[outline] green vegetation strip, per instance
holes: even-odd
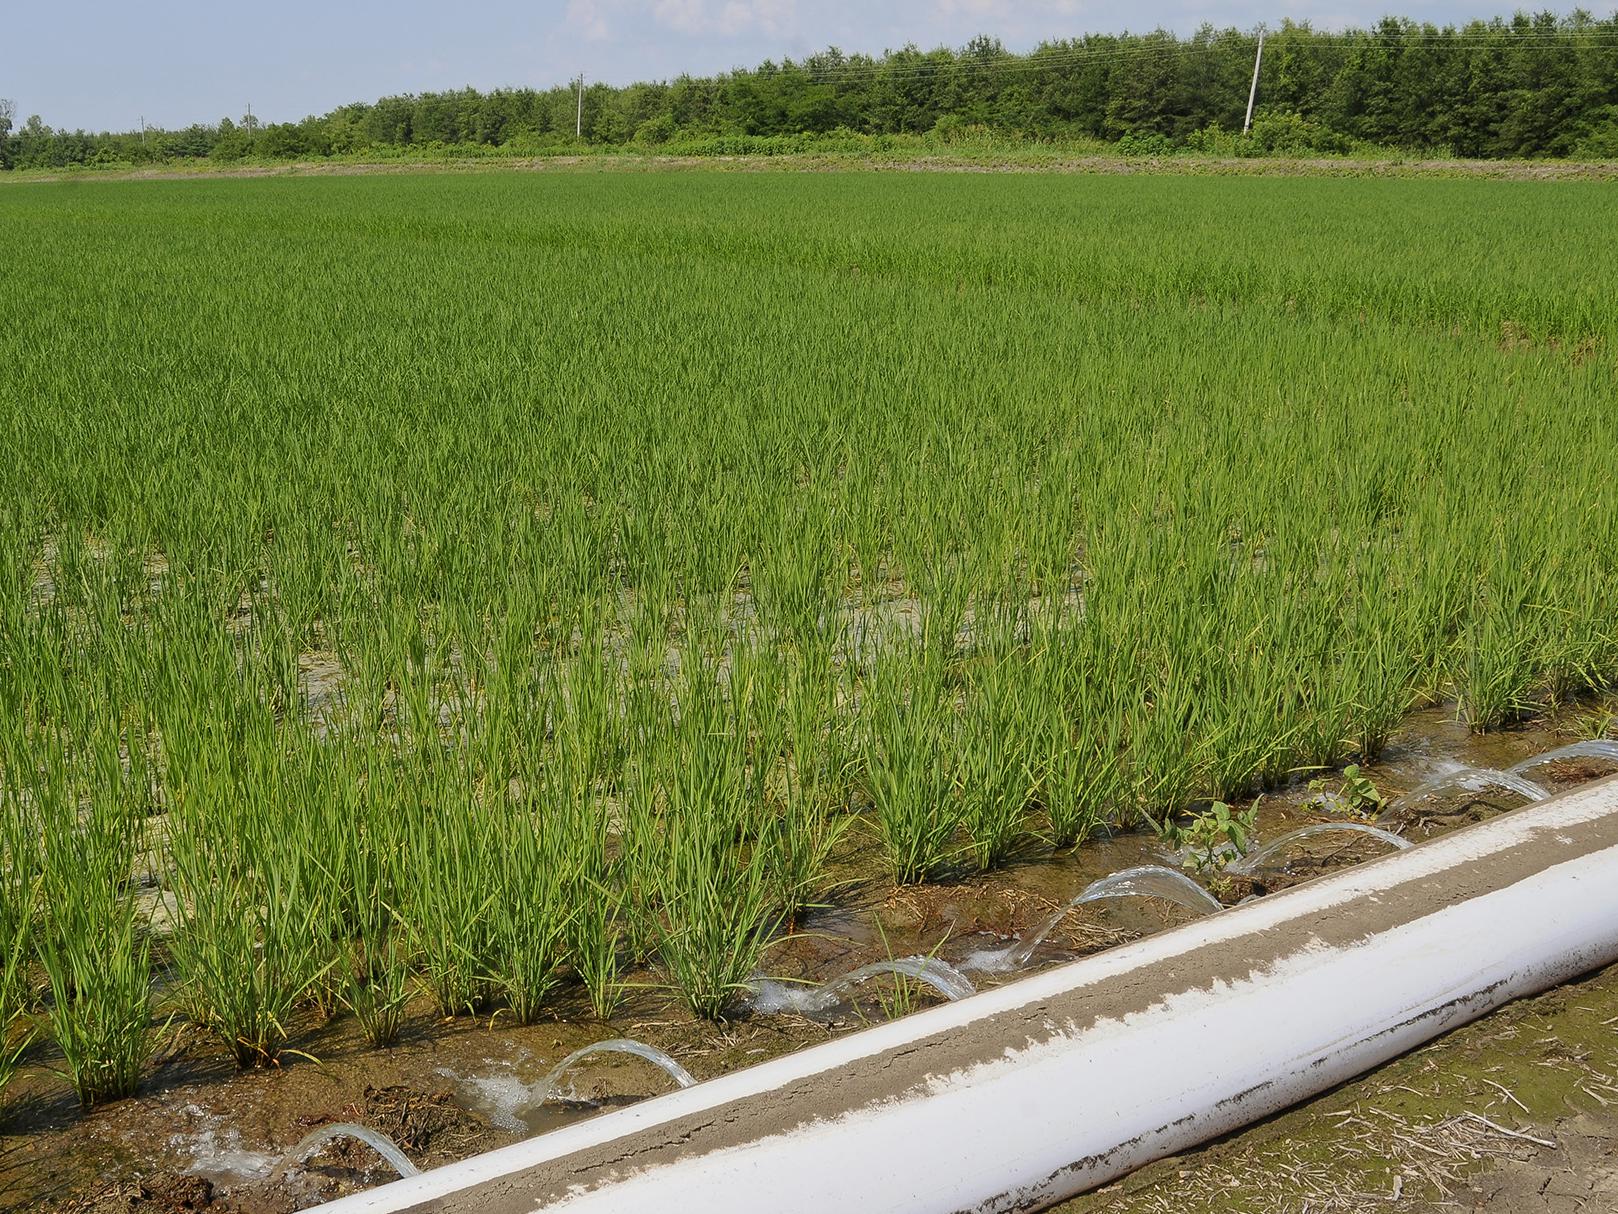
[[[250,114],[180,129],[93,133],[52,128],[39,114],[25,118],[0,98],[0,170],[143,164],[267,162],[334,157],[536,156],[628,148],[687,156],[794,156],[813,152],[882,158],[931,153],[1079,154],[1107,149],[1138,157],[1183,152],[1220,156],[1337,155],[1395,148],[1439,156],[1618,158],[1618,14],[1601,19],[1577,9],[1444,26],[1386,15],[1372,27],[1325,31],[1288,20],[1267,33],[1259,63],[1259,32],[1205,24],[1187,39],[1165,30],[1052,39],[1021,55],[986,35],[958,49],[906,46],[877,57],[835,49],[716,75],[614,86],[601,82],[412,94],[341,106],[323,115],[269,124]],[[1246,124],[1254,67],[1258,108]]]
[[[618,1004],[627,967],[648,961],[698,1014],[730,1014],[765,945],[827,893],[827,856],[842,839],[879,848],[895,881],[937,880],[1085,839],[1107,823],[1155,822],[1378,751],[1413,703],[1451,696],[1478,730],[1611,685],[1618,674],[1618,530],[1610,484],[1618,453],[1617,197],[1599,185],[1472,182],[696,174],[480,175],[13,187],[0,205],[0,932],[0,1079],[26,1028],[48,1027],[84,1104],[133,1091],[159,1015],[189,1016],[244,1068],[274,1062],[313,1014],[352,1014],[377,1046],[393,1040],[411,990],[428,990],[442,1014],[537,1018],[573,983],[603,1018]]]

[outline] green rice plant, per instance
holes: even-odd
[[[1572,731],[1575,737],[1581,740],[1601,740],[1618,736],[1618,712],[1606,707],[1601,707],[1578,718],[1573,724]]]
[[[1029,804],[1037,783],[1033,751],[1037,726],[1022,679],[1026,677],[1018,659],[1004,657],[977,675],[968,686],[966,707],[957,717],[952,745],[962,827],[966,839],[965,854],[972,867],[982,873],[1003,863],[1026,833]]]
[[[1354,690],[1350,734],[1355,753],[1362,762],[1371,763],[1380,758],[1391,737],[1410,709],[1413,699],[1414,664],[1394,633],[1378,632],[1349,651],[1344,660],[1350,667],[1348,679]]]
[[[327,899],[329,876],[306,843],[318,844],[320,832],[307,814],[282,808],[308,786],[302,782],[312,768],[299,773],[262,740],[265,721],[250,723],[245,760],[226,770],[215,751],[177,747],[173,759],[179,777],[168,840],[168,866],[182,914],[170,947],[176,969],[200,1018],[242,1069],[276,1064],[286,1050],[295,1011],[317,985],[337,987],[329,972],[338,962]]]
[[[886,657],[867,683],[861,713],[861,743],[864,780],[876,814],[876,828],[892,878],[901,885],[926,880],[941,874],[957,854],[956,838],[961,824],[959,801],[952,793],[948,748],[953,726],[936,674],[920,668],[914,681],[907,688],[894,658]]]
[[[150,941],[137,923],[133,906],[127,896],[75,888],[59,876],[47,879],[44,911],[49,925],[39,944],[40,958],[50,984],[49,1022],[69,1080],[84,1108],[133,1095],[152,1047]]]
[[[748,801],[746,738],[741,735],[713,668],[688,660],[671,743],[659,754],[656,771],[666,799],[655,845],[643,835],[640,844],[655,860],[656,917],[659,959],[690,1011],[707,1019],[721,1019],[756,967],[764,946],[781,922],[781,911],[772,897],[767,840],[751,834],[757,812]]]
[[[830,517],[813,498],[781,497],[773,503],[772,517],[763,526],[774,529],[777,535],[793,537],[792,543],[779,545],[751,563],[751,585],[758,602],[761,619],[782,641],[805,648],[814,647],[836,624],[838,616],[836,591],[846,576],[846,565]]]
[[[600,1016],[617,1008],[630,966],[659,962],[714,1009],[758,936],[827,897],[833,848],[874,845],[896,880],[943,878],[1031,842],[1030,795],[1054,845],[1074,846],[1113,818],[1161,819],[1281,783],[1297,768],[1373,759],[1414,704],[1451,700],[1480,729],[1618,685],[1618,536],[1610,501],[1618,323],[1602,285],[1618,277],[1618,199],[1578,183],[1523,183],[1508,196],[1462,181],[1242,180],[1207,177],[932,179],[876,174],[693,174],[658,180],[558,174],[542,193],[505,174],[197,183],[184,191],[111,181],[63,208],[61,188],[37,182],[0,191],[0,437],[17,458],[0,463],[0,808],[73,820],[93,805],[137,837],[106,852],[107,889],[149,872],[178,901],[178,934],[153,950],[194,1014],[251,1063],[285,1047],[311,1011],[347,1006],[377,1040],[393,1035],[411,971],[446,1015],[541,1006],[570,971]],[[531,939],[513,925],[553,870],[566,895]],[[511,258],[512,232],[566,231],[540,258]],[[507,831],[538,825],[520,880],[509,871]],[[108,283],[138,283],[139,306],[104,306]],[[104,941],[122,940],[117,904],[92,915]],[[34,922],[33,975],[56,929]],[[151,317],[164,317],[161,368],[153,365]]]
[[[592,881],[576,876],[571,888],[573,902],[577,909],[572,919],[568,950],[575,970],[585,987],[591,1013],[599,1021],[609,1021],[623,1000],[623,931],[622,902],[617,887],[601,881]]]
[[[878,993],[877,1002],[884,1020],[891,1021],[905,1017],[920,1009],[923,1005],[924,992],[928,989],[922,982],[901,973],[894,973],[891,994]],[[879,916],[875,922],[886,959],[891,962],[895,960],[893,948]],[[924,954],[928,959],[936,959],[949,938],[947,934]]]
[[[1208,741],[1196,732],[1196,694],[1190,681],[1171,675],[1148,690],[1124,709],[1128,747],[1131,798],[1142,816],[1152,820],[1181,811],[1194,799],[1203,782],[1203,748]]]
[[[560,981],[576,907],[568,897],[579,842],[567,833],[573,814],[537,812],[511,812],[497,827],[497,844],[505,858],[488,912],[491,919],[491,953],[495,983],[512,1015],[519,1024],[533,1024]]]
[[[403,898],[405,840],[402,834],[402,792],[393,783],[394,772],[380,763],[364,772],[363,794],[342,802],[347,815],[342,828],[329,842],[328,863],[322,866],[324,889],[320,891],[336,951],[330,979],[342,1004],[353,1014],[365,1038],[378,1049],[394,1045],[401,1031],[411,991],[411,955],[406,931],[398,917]]]
[[[591,1013],[597,1020],[608,1021],[624,999],[626,953],[641,961],[649,961],[656,952],[657,933],[652,908],[655,898],[657,839],[659,835],[656,782],[639,762],[627,772],[614,840],[614,807],[585,789],[563,784],[555,787],[562,796],[551,808],[561,819],[556,828],[571,841],[563,900],[571,910],[565,947],[577,977],[584,985]]]
[[[1038,796],[1044,809],[1055,848],[1070,848],[1083,843],[1107,822],[1124,799],[1125,785],[1116,719],[1101,715],[1086,715],[1076,723],[1070,720],[1069,708],[1059,700],[1045,707],[1036,772]]]
[[[1129,792],[1124,765],[1123,716],[1107,666],[1111,651],[1086,622],[1055,614],[1037,623],[1030,640],[1027,707],[1032,735],[1032,765],[1037,800],[1043,809],[1053,846],[1062,850],[1082,844],[1129,803]]]
[[[459,783],[452,777],[435,789],[444,799],[416,813],[410,825],[400,917],[410,941],[422,981],[444,1019],[486,1011],[496,995],[494,921],[489,913],[497,896],[501,857],[493,812],[456,788]]]
[[[0,1119],[3,1119],[5,1091],[16,1074],[20,1061],[32,1040],[32,1028],[26,1020],[28,1001],[27,967],[31,954],[27,937],[20,934],[8,934],[0,943],[5,948],[4,961],[0,963]]]
[[[39,842],[37,953],[49,985],[48,1020],[68,1078],[84,1108],[134,1094],[151,1048],[151,942],[136,916],[132,885],[137,818],[118,757],[119,733],[102,721],[83,730],[47,729],[34,739],[40,750],[24,782],[28,805],[9,831],[11,856],[29,867],[31,842]],[[13,761],[11,773],[21,776],[20,764]],[[15,888],[8,902],[24,896]]]
[[[1543,671],[1547,706],[1553,708],[1571,703],[1588,694],[1608,689],[1615,643],[1618,639],[1618,624],[1582,610],[1581,604],[1597,601],[1610,592],[1606,589],[1611,577],[1590,564],[1561,558],[1538,569],[1538,594],[1544,602],[1544,624],[1536,663]]]
[[[793,924],[825,894],[830,859],[854,819],[838,811],[843,791],[836,681],[829,650],[820,645],[803,648],[797,667],[782,680],[780,712],[773,717],[779,731],[768,731],[771,740],[762,745],[753,765],[779,772],[779,787],[755,781],[754,799],[758,813],[758,846],[768,868],[772,896],[788,926]],[[768,760],[779,751],[779,761]]]
[[[411,974],[408,948],[398,926],[363,931],[346,956],[339,959],[341,982],[339,993],[343,1003],[353,1015],[367,1041],[375,1048],[388,1048],[396,1043],[402,1029],[411,991]]]
[[[1476,615],[1462,639],[1458,677],[1461,713],[1473,730],[1481,732],[1501,726],[1531,711],[1536,706],[1534,692],[1539,680],[1535,638],[1524,626],[1532,609],[1525,603],[1504,604],[1491,602]]]
[[[37,842],[27,827],[29,816],[22,805],[14,803],[0,792],[0,873],[0,1119],[4,1114],[5,1091],[16,1074],[19,1063],[33,1037],[33,1025],[28,1021],[30,967],[34,953],[31,934],[39,889]],[[8,764],[0,758],[0,773]]]
[[[225,860],[211,874],[188,858],[176,863],[176,885],[188,909],[171,945],[177,968],[195,991],[208,1025],[241,1069],[277,1064],[292,1033],[294,1011],[310,987],[335,960],[332,951],[320,937],[318,912],[303,900],[303,891],[281,871],[242,871],[239,860]]]
[[[966,559],[959,553],[948,550],[948,541],[937,535],[928,534],[910,539],[911,546],[904,559],[910,586],[915,594],[920,646],[930,661],[947,660],[955,655],[972,600],[972,588]]]
[[[68,1079],[85,1108],[134,1094],[152,1044],[150,942],[138,923],[126,878],[108,879],[128,861],[127,836],[113,824],[91,820],[87,829],[62,823],[47,824],[41,904],[43,927],[37,946],[50,991],[49,1021]]]
[[[659,953],[664,968],[691,1012],[708,1020],[721,1020],[756,968],[764,947],[780,922],[780,912],[772,903],[766,869],[759,853],[740,850],[722,816],[706,814],[697,806],[685,806],[671,814],[667,825],[661,888],[661,933]]]
[[[557,746],[562,750],[573,772],[572,778],[581,785],[621,766],[624,756],[622,709],[619,703],[621,692],[616,664],[605,648],[605,622],[600,605],[587,605],[580,611],[580,638],[573,657],[554,672],[554,685],[551,705],[551,726]]]

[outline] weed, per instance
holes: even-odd
[[[1183,867],[1201,874],[1220,874],[1231,861],[1246,853],[1257,821],[1258,803],[1254,803],[1245,810],[1237,811],[1224,802],[1215,801],[1207,809],[1192,815],[1189,821],[1183,824],[1172,820],[1164,823],[1160,833],[1171,847],[1184,852]]]
[[[1311,802],[1329,812],[1360,820],[1369,820],[1375,817],[1386,804],[1386,799],[1355,763],[1344,767],[1337,789],[1330,788],[1332,781],[1324,776],[1309,781],[1309,789],[1316,794]]]

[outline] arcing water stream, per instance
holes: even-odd
[[[913,956],[877,962],[859,967],[817,986],[801,987],[764,979],[757,983],[748,1005],[751,1011],[762,1013],[792,1012],[805,1015],[828,1011],[844,1002],[846,996],[861,984],[882,975],[894,975],[911,978],[931,987],[946,999],[954,1001],[974,993],[976,988],[967,977],[952,965],[934,957]]]
[[[527,1125],[524,1116],[541,1105],[571,1098],[561,1086],[563,1078],[589,1058],[615,1054],[639,1058],[658,1068],[680,1088],[692,1087],[697,1081],[680,1063],[664,1051],[640,1041],[623,1037],[588,1044],[566,1055],[538,1080],[528,1084],[510,1074],[482,1074],[462,1075],[443,1067],[440,1073],[454,1080],[469,1092],[491,1124],[514,1133],[526,1133]]]

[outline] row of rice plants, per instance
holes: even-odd
[[[0,1067],[44,1026],[87,1102],[133,1086],[158,1016],[190,1017],[243,1067],[274,1062],[317,1017],[351,1014],[377,1046],[397,1039],[416,990],[442,1015],[528,1021],[558,1009],[608,1017],[648,971],[698,1015],[728,1015],[770,940],[829,894],[836,855],[876,854],[894,881],[939,880],[1273,785],[1299,770],[1375,756],[1413,703],[1450,697],[1474,728],[1491,728],[1618,680],[1618,526],[1607,497],[1618,440],[1611,320],[1590,288],[1614,255],[1552,185],[1503,197],[1467,183],[1250,183],[693,176],[676,178],[460,178],[102,187],[71,197],[30,186],[0,198],[0,443],[19,457],[0,467],[0,711],[7,726]],[[150,869],[175,922],[147,922],[134,882]],[[1433,214],[1468,214],[1434,241]]]

